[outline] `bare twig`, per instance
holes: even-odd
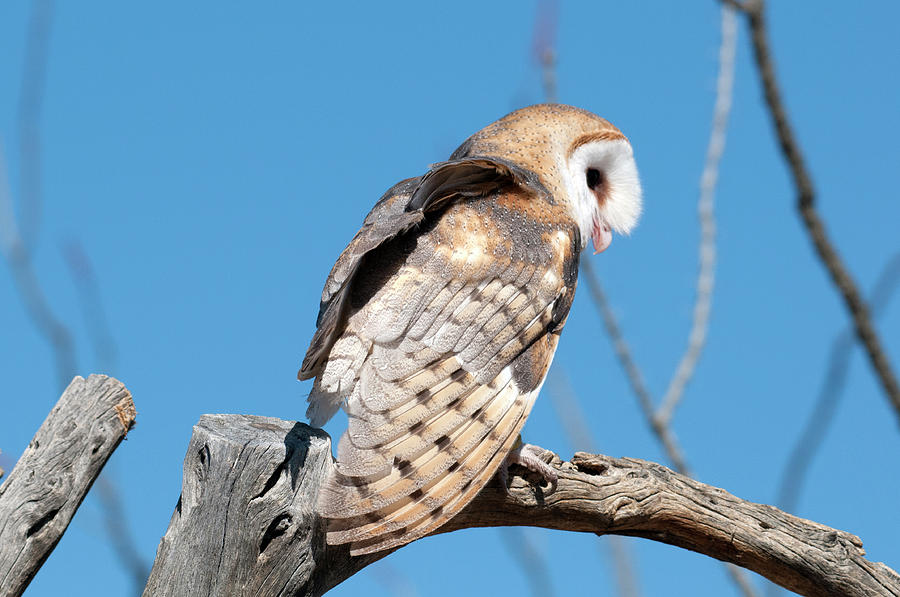
[[[644,383],[640,371],[631,355],[630,351],[600,284],[588,260],[582,260],[581,265],[582,273],[587,280],[593,301],[600,311],[609,336],[613,343],[615,351],[636,396],[649,426],[663,447],[670,461],[679,473],[691,476],[691,470],[687,463],[673,430],[669,425],[658,418],[654,410],[652,399]],[[729,564],[726,571],[744,595],[749,597],[757,594],[743,572],[733,565]]]
[[[871,319],[868,307],[850,274],[827,235],[824,224],[815,207],[815,191],[798,142],[789,121],[776,80],[774,63],[769,46],[764,0],[749,0],[741,6],[748,19],[754,55],[766,102],[775,129],[782,155],[791,173],[797,195],[796,205],[809,236],[820,259],[826,268],[840,294],[851,317],[856,334],[864,347],[870,362],[896,415],[900,418],[900,387]]]
[[[555,48],[558,14],[558,4],[556,0],[545,0],[539,4],[539,13],[535,28],[533,49],[536,58],[541,66],[543,94],[546,102],[553,103],[557,101],[556,53]],[[622,597],[636,597],[640,594],[633,559],[624,544],[624,539],[614,536],[610,536],[608,543],[617,586]],[[594,441],[582,417],[570,415],[582,411],[569,386],[568,406],[554,401],[563,424],[576,449],[593,449]],[[554,391],[553,396],[558,397],[558,393]]]
[[[116,373],[118,352],[115,340],[110,330],[96,273],[89,257],[78,240],[73,239],[66,242],[61,249],[78,292],[82,312],[100,370],[112,374]]]
[[[51,23],[54,5],[53,0],[34,0],[28,29],[18,110],[21,225],[17,224],[12,196],[6,175],[5,161],[0,146],[0,243],[11,269],[24,305],[32,321],[51,346],[56,362],[59,384],[64,389],[76,372],[75,350],[68,328],[57,319],[51,310],[33,268],[32,253],[37,243],[43,209],[40,116],[43,101]],[[72,244],[66,254],[80,291],[89,329],[92,334],[96,352],[105,372],[110,374],[114,368],[115,346],[106,324],[95,277],[86,256],[79,246]],[[105,476],[100,477],[99,492],[103,506],[105,525],[117,555],[139,592],[147,578],[149,567],[140,557],[128,527],[116,485]]]
[[[148,563],[141,554],[131,533],[118,486],[105,475],[101,475],[98,481],[99,497],[102,503],[106,530],[113,547],[122,566],[128,574],[135,589],[135,594],[140,594],[149,575],[150,567]]]
[[[31,251],[40,227],[41,199],[41,157],[39,119],[43,96],[51,21],[53,6],[52,0],[35,0],[27,34],[18,113],[22,225],[17,224],[14,205],[7,175],[3,151],[0,143],[0,244],[12,271],[14,279],[29,317],[51,346],[56,360],[58,384],[61,390],[67,386],[76,368],[74,351],[69,331],[52,313],[33,269]]]
[[[555,594],[552,585],[550,572],[544,557],[520,527],[502,527],[501,535],[508,551],[516,562],[522,567],[524,574],[528,580],[528,584],[534,597],[549,597]]]
[[[533,37],[533,51],[536,59],[541,68],[542,82],[544,101],[551,103],[556,103],[558,98],[556,68],[556,40],[558,16],[558,0],[541,0],[538,5],[538,13],[535,23],[535,29]]]
[[[613,566],[613,572],[615,576],[618,593],[623,597],[640,597],[641,593],[638,581],[638,575],[634,565],[634,558],[625,537],[621,537],[617,535],[608,535],[605,545],[608,550]]]
[[[632,356],[597,276],[588,259],[581,264],[592,297],[601,314],[617,355],[649,425],[664,447],[671,461],[680,472],[689,475],[689,470],[670,426],[672,414],[695,368],[706,339],[714,277],[715,253],[715,224],[713,212],[714,192],[718,176],[718,167],[725,145],[725,132],[730,109],[733,84],[736,29],[734,11],[723,6],[721,24],[721,43],[719,55],[719,73],[717,79],[717,95],[714,107],[713,120],[703,173],[701,177],[698,210],[701,225],[700,262],[692,328],[689,335],[688,346],[670,382],[661,406],[657,409],[638,366]]]
[[[700,262],[693,322],[687,350],[681,359],[660,407],[656,407],[638,366],[633,358],[600,282],[588,259],[581,262],[582,273],[586,279],[593,301],[599,310],[619,361],[623,368],[648,424],[674,466],[681,474],[690,475],[690,469],[670,424],[673,413],[695,369],[706,339],[713,288],[715,257],[715,224],[713,210],[714,191],[718,176],[718,165],[724,150],[726,125],[730,109],[733,84],[736,29],[733,10],[725,5],[722,9],[717,95],[714,107],[713,120],[704,169],[701,179],[698,209],[701,225]],[[752,596],[756,593],[743,571],[733,565],[727,565],[727,572],[744,596]]]
[[[558,367],[554,367],[549,374],[549,381],[546,393],[549,394],[556,413],[562,423],[563,429],[573,449],[594,452],[598,451],[599,447],[587,424],[588,419],[575,393],[568,375],[565,371]]]
[[[30,256],[17,229],[5,173],[2,151],[0,146],[0,242],[11,268],[24,305],[34,324],[51,345],[57,365],[58,380],[65,387],[75,374],[76,369],[74,348],[67,327],[58,321],[50,309],[33,269]],[[105,525],[117,554],[139,592],[147,578],[149,567],[140,557],[128,528],[116,487],[104,474],[100,479],[100,497],[103,503]],[[91,325],[91,317],[88,316],[89,327],[94,332],[95,346],[101,361],[106,361],[107,365],[114,361],[114,345],[105,327],[97,328]],[[89,303],[93,300],[88,295],[83,302],[86,312],[93,310],[98,312],[94,319],[105,322],[99,302],[92,308]],[[97,288],[94,280],[82,281],[80,288],[83,293]],[[73,269],[73,274],[77,277],[90,269],[90,264],[81,253],[82,267],[88,267],[80,275],[77,269]],[[74,268],[73,259],[70,255],[69,264]],[[104,372],[109,373],[112,369],[106,368]],[[95,298],[99,301],[99,293]]]
[[[845,386],[850,364],[850,359],[856,338],[851,328],[844,330],[835,337],[831,348],[828,367],[820,388],[819,396],[803,430],[799,437],[783,470],[777,495],[777,503],[780,508],[790,512],[795,511],[800,492],[812,461],[823,441],[837,408]],[[893,256],[882,270],[871,294],[871,313],[876,317],[883,311],[900,282],[900,253]]]
[[[549,393],[558,416],[562,422],[567,436],[575,449],[596,452],[599,448],[586,422],[587,418],[573,390],[568,376],[557,369],[551,381]],[[603,544],[608,550],[619,594],[623,597],[637,597],[641,594],[632,555],[628,551],[625,538],[611,534]]]
[[[371,568],[372,575],[388,592],[399,597],[417,597],[418,593],[415,587],[406,575],[399,569],[386,560],[381,560],[375,567]]]
[[[52,0],[34,0],[26,38],[25,54],[18,108],[18,127],[21,210],[21,236],[25,251],[30,253],[37,242],[40,227],[42,210],[42,180],[41,143],[39,122],[43,100],[50,32],[54,4]]]
[[[546,102],[555,104],[558,94],[556,70],[556,38],[558,18],[558,0],[544,0],[539,3],[533,39],[533,47],[534,55],[541,67],[543,95]],[[622,597],[635,597],[639,596],[638,583],[631,555],[626,549],[622,537],[611,536],[608,542],[611,558],[619,592]],[[594,450],[594,443],[590,432],[584,422],[584,417],[570,416],[581,410],[569,386],[567,405],[558,402],[559,392],[553,392],[554,402],[564,426],[576,449],[585,449]],[[546,566],[536,565],[531,567],[547,575],[547,580],[543,582],[550,591],[549,575],[546,571]],[[536,588],[541,581],[536,578],[531,581]],[[528,563],[528,557],[520,557],[521,562]]]
[[[588,284],[588,288],[594,303],[600,312],[617,357],[624,371],[646,420],[652,431],[663,446],[670,461],[676,469],[683,474],[690,475],[691,473],[678,442],[670,426],[656,416],[653,400],[644,382],[641,372],[633,358],[598,278],[589,260],[581,260],[581,271]]]
[[[115,341],[109,327],[96,274],[89,257],[77,240],[71,240],[63,245],[63,254],[78,291],[83,314],[100,370],[111,375],[116,370],[117,352]],[[146,582],[150,568],[149,564],[142,556],[131,533],[118,485],[107,472],[100,477],[98,487],[103,511],[104,525],[119,561],[131,580],[136,594],[140,594]]]
[[[721,43],[719,53],[719,68],[716,97],[705,165],[701,176],[698,212],[701,230],[701,238],[699,246],[699,268],[692,325],[688,339],[688,345],[670,382],[656,416],[666,423],[670,421],[689,381],[693,375],[706,340],[710,315],[714,282],[716,254],[715,236],[716,228],[714,209],[715,190],[718,178],[719,165],[725,146],[727,125],[732,102],[736,37],[737,37],[736,16],[733,10],[723,9],[721,13]]]
[[[739,0],[722,0],[723,4],[732,8],[737,11],[742,12],[747,12],[747,7],[744,2],[740,2]]]
[[[52,348],[56,364],[58,385],[62,388],[66,387],[76,369],[74,349],[69,331],[55,316],[49,306],[32,266],[31,256],[20,234],[15,220],[13,204],[7,178],[2,143],[0,143],[0,246],[8,262],[25,309],[40,334],[44,336]]]

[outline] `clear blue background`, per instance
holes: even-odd
[[[202,413],[233,412],[301,419],[308,386],[294,375],[311,336],[323,277],[374,201],[397,180],[421,173],[473,132],[518,106],[541,101],[540,75],[531,48],[537,4],[472,2],[424,3],[89,3],[58,2],[53,14],[42,116],[44,215],[34,263],[52,308],[76,337],[79,373],[100,370],[60,246],[74,238],[91,259],[119,353],[114,373],[133,391],[139,423],[107,467],[122,493],[139,550],[151,561],[179,494],[182,461],[193,425]],[[845,311],[800,226],[786,169],[778,156],[741,21],[734,106],[718,192],[719,264],[709,344],[674,424],[698,479],[754,501],[771,502],[789,449],[816,397],[833,337],[848,323]],[[698,232],[695,207],[714,94],[719,38],[719,6],[713,2],[560,2],[558,41],[560,100],[594,111],[616,123],[632,140],[645,187],[646,214],[635,234],[594,259],[651,389],[660,396],[686,342],[693,302]],[[896,36],[900,4],[878,1],[850,11],[843,2],[773,2],[769,9],[773,48],[788,109],[807,156],[828,230],[862,288],[869,289],[888,258],[900,248],[897,172],[900,165],[900,52]],[[846,393],[796,513],[862,536],[870,558],[900,568],[900,428],[860,352],[855,353]],[[628,389],[592,303],[581,288],[547,386],[524,432],[526,439],[569,457],[576,447],[569,443],[547,393],[567,375],[602,452],[665,462]],[[345,582],[333,594],[485,595],[529,589],[499,530],[473,530],[419,541]],[[0,448],[8,471],[59,396],[51,351],[30,323],[5,263],[0,269]],[[90,496],[26,594],[122,595],[132,588],[105,535],[100,501]],[[605,538],[528,529],[523,534],[547,560],[555,594],[615,595]],[[628,540],[644,594],[733,595],[722,567],[708,558],[650,541]],[[0,7],[0,124],[14,197],[19,196],[16,112],[30,5],[9,1]],[[892,304],[878,325],[895,368],[900,368],[900,308]]]

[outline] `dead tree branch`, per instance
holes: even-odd
[[[156,596],[198,594],[318,596],[390,552],[351,558],[347,546],[326,546],[324,521],[314,513],[318,490],[333,464],[330,439],[324,432],[302,424],[270,418],[238,415],[204,415],[195,427],[185,460],[182,494],[159,549],[144,595]],[[474,527],[505,526],[534,526],[560,530],[636,536],[671,544],[751,569],[802,595],[831,596],[900,595],[900,577],[887,566],[865,560],[861,542],[856,536],[787,514],[773,507],[744,501],[721,489],[702,484],[652,462],[577,453],[571,462],[563,462],[548,452],[546,456],[559,475],[559,489],[548,496],[524,479],[515,477],[508,494],[497,482],[490,483],[468,507],[438,531],[445,532]]]
[[[828,236],[824,224],[815,207],[815,190],[800,147],[787,115],[776,78],[774,61],[769,44],[764,0],[748,0],[742,3],[725,2],[732,6],[738,6],[747,17],[750,30],[754,56],[769,113],[772,119],[782,155],[790,171],[797,195],[796,205],[804,225],[818,256],[823,263],[837,288],[852,319],[855,332],[863,345],[873,368],[895,413],[900,417],[900,387],[872,321],[869,309],[850,273]]]
[[[136,412],[130,393],[121,382],[103,375],[91,375],[87,380],[76,376],[38,431],[5,482],[0,487],[0,596],[16,596],[22,593],[59,541],[92,484],[113,452],[134,424]]]

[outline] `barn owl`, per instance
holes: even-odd
[[[314,380],[307,413],[312,425],[321,426],[342,406],[348,415],[348,428],[338,443],[336,463],[320,493],[317,511],[328,520],[327,543],[349,545],[353,556],[390,549],[431,533],[463,508],[497,472],[511,462],[526,464],[554,483],[554,472],[522,444],[518,436],[545,378],[574,297],[580,252],[591,238],[596,253],[608,248],[614,232],[629,233],[641,212],[641,189],[630,143],[616,127],[592,113],[566,105],[544,104],[517,110],[471,136],[444,162],[433,165],[424,175],[399,182],[378,201],[332,269],[324,286],[315,333],[297,377]]]

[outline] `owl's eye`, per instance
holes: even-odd
[[[596,190],[602,183],[602,175],[600,171],[593,168],[589,168],[586,172],[586,182],[588,187],[592,190]]]

